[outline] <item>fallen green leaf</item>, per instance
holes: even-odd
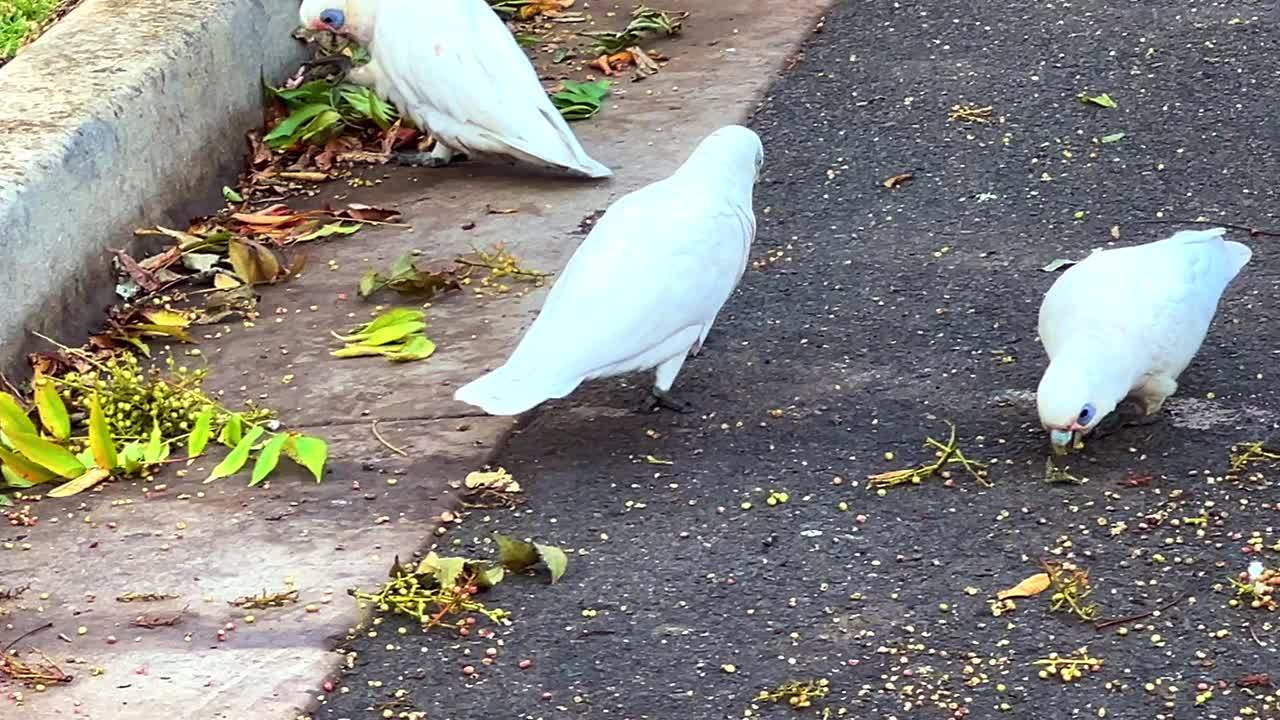
[[[1091,96],[1085,94],[1081,96],[1082,102],[1089,103],[1105,108],[1114,108],[1118,107],[1117,103],[1106,93],[1099,94],[1101,95]]]
[[[286,453],[292,460],[310,471],[314,477],[317,483],[321,482],[324,468],[327,458],[328,446],[326,441],[320,438],[290,434],[284,448]]]
[[[1057,258],[1040,268],[1042,271],[1051,273],[1063,268],[1076,264],[1079,261],[1062,258]]]
[[[164,440],[158,423],[153,421],[153,428],[150,434],[148,442],[144,449],[143,460],[146,464],[155,464],[163,461],[168,458],[171,452],[170,444]]]
[[[537,551],[543,562],[547,567],[551,575],[551,581],[554,585],[564,574],[567,568],[567,556],[559,547],[534,543]]]
[[[287,433],[275,433],[261,451],[255,463],[249,485],[255,486],[262,482],[277,466],[282,451],[289,438]]]
[[[74,479],[80,476],[86,469],[75,455],[64,448],[35,435],[19,432],[6,432],[6,435],[19,453],[27,459],[65,478]]]
[[[248,459],[254,444],[265,431],[262,427],[258,426],[251,429],[232,450],[214,469],[204,483],[209,483],[219,479],[231,476],[243,468]]]
[[[211,427],[215,411],[214,407],[210,405],[205,407],[197,418],[195,424],[187,441],[187,457],[196,457],[202,453],[211,437]]]
[[[36,427],[14,397],[6,392],[0,391],[0,429],[6,433],[11,432],[25,433],[33,435],[37,434]]]

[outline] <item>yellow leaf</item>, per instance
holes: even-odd
[[[118,455],[104,415],[101,409],[99,397],[96,393],[90,399],[89,411],[89,444],[98,467],[109,470],[115,469],[118,465]]]
[[[78,477],[47,492],[48,497],[62,498],[74,495],[89,489],[104,480],[110,477],[110,471],[101,468],[95,467],[86,471]]]
[[[243,284],[232,276],[226,273],[220,272],[214,275],[213,283],[215,288],[219,290],[226,290],[239,287]]]
[[[996,596],[999,600],[1034,597],[1047,589],[1052,585],[1048,573],[1038,573],[1027,578],[1012,588],[998,592]]]
[[[68,412],[53,382],[45,376],[37,376],[33,381],[34,395],[39,417],[42,425],[48,433],[58,440],[65,440],[70,437],[71,426]]]
[[[645,459],[647,463],[657,465],[672,465],[675,463],[672,461],[659,458],[652,455],[647,455]]]
[[[73,479],[78,477],[84,472],[85,467],[76,456],[64,448],[38,436],[22,433],[12,432],[6,434],[16,451],[29,460],[65,478]]]
[[[520,492],[520,487],[518,482],[514,480],[510,473],[500,466],[497,470],[489,472],[474,471],[468,474],[464,480],[465,487],[469,489],[483,488],[512,493]]]
[[[0,447],[0,465],[19,476],[24,481],[31,484],[38,484],[52,480],[58,476],[41,466],[17,454]]]
[[[162,326],[185,328],[190,326],[192,321],[188,314],[176,311],[163,309],[149,309],[142,312],[143,315],[154,324]]]

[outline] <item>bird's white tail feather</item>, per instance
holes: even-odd
[[[454,395],[454,399],[480,408],[490,415],[501,416],[518,415],[549,399],[565,397],[580,385],[580,380],[563,383],[557,383],[508,365],[504,365],[459,388]]]
[[[1228,252],[1232,267],[1232,278],[1236,275],[1250,262],[1252,255],[1251,249],[1242,243],[1234,241],[1226,241],[1224,244]]]

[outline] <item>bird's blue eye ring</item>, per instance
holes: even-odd
[[[1093,419],[1096,411],[1093,404],[1086,404],[1081,411],[1078,417],[1079,424],[1084,425],[1088,425]]]
[[[340,10],[336,9],[327,9],[320,14],[319,19],[326,25],[335,29],[339,29],[343,26],[345,19],[344,13]]]

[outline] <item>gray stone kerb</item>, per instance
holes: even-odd
[[[37,346],[31,330],[54,336],[87,332],[100,318],[100,309],[110,302],[114,284],[109,249],[129,247],[134,228],[159,223],[184,223],[193,209],[190,198],[216,198],[219,185],[234,178],[243,165],[245,129],[259,125],[263,114],[261,80],[275,81],[304,59],[305,47],[289,35],[297,24],[297,0],[87,0],[0,71],[0,298],[0,371],[17,372],[24,354]]]

